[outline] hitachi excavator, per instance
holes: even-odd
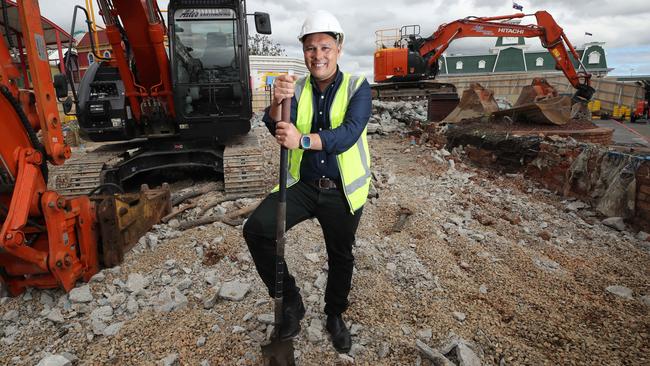
[[[587,103],[595,92],[590,83],[591,76],[581,62],[579,55],[560,27],[547,11],[539,11],[534,14],[538,24],[521,25],[512,23],[513,20],[532,15],[520,13],[511,15],[488,17],[469,17],[441,25],[435,33],[428,38],[419,37],[419,26],[410,26],[402,27],[393,44],[386,45],[379,33],[377,48],[374,55],[374,79],[377,84],[373,85],[373,92],[380,97],[388,94],[405,95],[434,93],[441,87],[433,80],[440,70],[438,61],[444,52],[454,40],[466,37],[539,37],[544,48],[550,52],[556,63],[556,69],[561,70],[576,91],[571,101],[558,96],[553,87],[541,78],[534,79],[532,85],[524,89],[515,106],[519,114],[527,114],[531,117],[535,114],[553,124],[565,124],[569,118],[584,118],[587,113]],[[465,92],[466,96],[460,100],[459,107],[450,114],[450,118],[460,118],[471,109],[490,112],[494,112],[496,104],[481,86],[475,85]],[[569,54],[580,65],[577,71]]]
[[[67,96],[64,79],[55,78],[55,84],[64,88],[54,88],[37,0],[17,0],[17,7],[24,50],[7,46],[11,38],[7,12],[4,12],[5,33],[0,41],[0,111],[2,115],[0,141],[0,283],[12,295],[18,295],[28,287],[51,288],[61,287],[70,292],[79,279],[88,280],[103,266],[108,267],[116,265],[123,259],[124,253],[169,210],[169,189],[165,187],[153,190],[143,187],[140,193],[116,195],[84,195],[65,197],[47,188],[48,174],[48,162],[56,166],[64,163],[71,156],[71,150],[64,142],[57,99]],[[32,89],[19,89],[19,79],[28,70],[20,70],[13,60],[24,52],[27,56]],[[30,80],[23,80],[28,87]]]
[[[169,0],[166,20],[155,0],[97,0],[111,47],[110,59],[95,53],[95,61],[86,71],[77,90],[73,94],[81,135],[93,141],[129,141],[129,150],[117,164],[102,167],[101,183],[124,186],[144,173],[193,167],[205,169],[224,175],[225,193],[243,196],[264,192],[262,170],[262,154],[256,139],[247,134],[251,128],[252,98],[248,56],[246,11],[245,0]],[[265,13],[254,13],[257,33],[271,34],[269,15]],[[81,160],[80,168],[87,176],[88,168]]]

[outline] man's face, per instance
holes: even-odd
[[[337,41],[330,35],[325,33],[315,33],[304,36],[303,43],[303,49],[305,64],[310,72],[312,77],[318,81],[328,79],[336,73],[338,59],[340,54],[341,48],[337,45]]]

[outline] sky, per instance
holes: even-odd
[[[329,11],[337,17],[345,32],[344,54],[338,63],[343,71],[371,76],[375,41],[375,31],[382,29],[398,28],[404,25],[420,24],[422,37],[429,36],[442,24],[470,16],[480,17],[513,14],[517,12],[512,6],[512,1],[500,0],[390,0],[333,0],[323,1],[301,0],[251,0],[246,2],[248,14],[258,11],[270,13],[273,32],[271,39],[285,49],[288,56],[302,58],[302,51],[296,37],[305,18],[311,11],[321,9]],[[555,0],[525,1],[516,1],[524,7],[523,12],[530,15],[539,10],[546,10],[554,17],[574,46],[581,48],[585,42],[604,42],[609,67],[614,69],[609,75],[650,75],[650,7],[645,0],[627,0],[623,1],[605,0]],[[84,0],[40,0],[41,13],[69,32],[71,25],[74,5],[84,5]],[[447,54],[485,54],[497,39],[489,38],[467,38],[454,41],[447,50]],[[537,37],[525,40],[532,50],[543,49]],[[535,16],[523,18],[522,24],[535,24]],[[167,9],[168,0],[159,0],[160,8]],[[250,16],[249,30],[254,33],[254,24]],[[77,21],[77,29],[86,24]],[[585,32],[593,34],[588,37]]]

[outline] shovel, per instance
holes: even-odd
[[[285,262],[284,261],[285,234],[286,226],[286,185],[288,170],[288,152],[285,147],[281,147],[280,162],[279,195],[277,208],[276,247],[276,274],[274,304],[274,330],[268,343],[262,345],[262,355],[265,366],[295,366],[293,339],[281,340],[279,336],[279,330],[283,320],[282,303],[283,305],[283,279]],[[290,121],[291,98],[285,98],[282,103],[282,121]]]

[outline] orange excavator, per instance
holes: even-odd
[[[561,70],[576,91],[572,99],[574,103],[578,103],[586,107],[586,102],[591,99],[595,91],[590,84],[591,75],[580,61],[580,56],[566,36],[563,30],[547,11],[539,11],[534,14],[538,24],[520,25],[511,21],[533,15],[520,13],[510,15],[490,17],[469,17],[441,25],[435,33],[428,38],[419,37],[419,26],[403,26],[393,45],[386,45],[378,39],[378,47],[374,56],[374,79],[377,84],[372,87],[376,95],[390,93],[397,94],[404,93],[409,94],[413,90],[419,90],[423,93],[440,88],[431,79],[435,78],[439,70],[439,59],[452,42],[457,39],[467,37],[538,37],[545,48],[550,52],[556,63],[556,69]],[[544,79],[535,79],[525,99],[529,101],[543,97],[549,97],[557,94]],[[577,71],[570,56],[580,65]]]
[[[5,37],[0,37],[0,111],[2,115],[0,143],[0,285],[8,290],[11,295],[18,295],[28,287],[73,289],[79,279],[88,280],[103,266],[114,266],[122,260],[124,253],[169,210],[169,188],[153,190],[143,187],[140,193],[117,195],[63,197],[58,193],[47,188],[48,164],[61,165],[72,155],[64,140],[57,100],[68,94],[60,74],[53,83],[37,0],[17,0],[17,7],[32,89],[19,89],[19,79],[27,73],[14,63],[14,58],[24,50],[7,46],[11,36],[5,11]]]

